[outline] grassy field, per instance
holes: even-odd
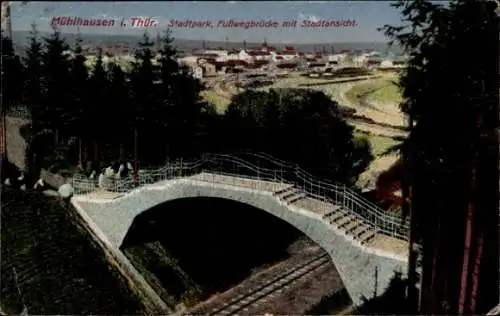
[[[356,136],[354,137],[365,138],[371,143],[372,153],[376,158],[380,156],[390,148],[395,145],[400,143],[400,141],[387,137],[373,135],[369,135],[369,134],[356,131],[354,135]]]
[[[215,107],[217,111],[217,112],[221,114],[225,112],[231,101],[231,100],[227,98],[216,93],[215,91],[211,90],[206,90],[201,92],[201,96],[208,102],[212,103]]]
[[[346,97],[353,103],[358,103],[357,98],[365,95],[369,95],[374,101],[385,102],[401,102],[401,94],[398,87],[393,83],[394,78],[386,77],[384,78],[376,79],[363,82],[355,85],[346,93]]]

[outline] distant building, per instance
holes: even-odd
[[[327,56],[328,61],[331,62],[337,62],[337,63],[342,61],[346,58],[346,54],[331,54]]]
[[[202,79],[203,77],[203,68],[199,66],[196,66],[191,69],[193,77],[197,79]]]
[[[272,56],[271,52],[267,51],[249,51],[248,54],[254,60],[271,60]]]
[[[228,56],[228,51],[226,50],[206,50],[202,53],[205,55],[216,55],[217,57]]]
[[[211,77],[216,75],[217,74],[215,65],[214,65],[210,63],[202,63],[204,64],[200,64],[200,66],[203,70],[203,77]]]

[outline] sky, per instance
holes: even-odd
[[[99,19],[112,18],[117,21],[113,27],[79,27],[80,32],[84,34],[142,34],[145,28],[120,27],[122,19],[130,24],[130,18],[138,16],[151,17],[158,22],[157,28],[153,28],[149,32],[154,34],[159,30],[165,30],[172,20],[212,21],[214,27],[194,28],[175,27],[171,29],[175,38],[215,41],[238,41],[259,42],[264,40],[275,43],[370,42],[384,42],[388,40],[376,29],[384,24],[399,25],[401,20],[400,13],[387,1],[295,1],[291,2],[279,1],[228,1],[154,2],[30,2],[24,6],[19,2],[12,2],[12,30],[30,30],[33,22],[37,24],[38,30],[43,32],[51,30],[50,22],[53,17],[64,16]],[[216,26],[219,20],[231,21],[269,20],[281,23],[287,20],[297,20],[297,26],[288,28],[225,28]],[[305,28],[300,26],[304,20],[314,21],[327,20],[356,20],[356,25],[341,27],[319,27]],[[74,26],[58,26],[62,33],[76,33],[78,29]]]

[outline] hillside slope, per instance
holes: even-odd
[[[105,260],[102,252],[83,230],[73,210],[66,203],[35,193],[22,193],[3,190],[2,195],[1,230],[1,256],[2,260],[1,271],[1,291],[0,299],[4,311],[10,314],[18,314],[25,303],[30,314],[46,315],[93,314],[144,314],[145,308],[140,298],[129,290],[125,281]],[[14,276],[17,275],[17,287]]]

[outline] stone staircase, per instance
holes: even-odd
[[[282,189],[274,192],[274,195],[284,202],[288,205],[295,203],[305,198],[306,198],[306,194],[299,191],[301,190],[298,189],[294,187],[296,186],[290,185]]]
[[[333,205],[332,209],[323,215],[323,219],[332,225],[343,231],[346,235],[351,236],[362,244],[366,244],[373,240],[377,234],[377,230],[373,227],[367,224],[362,220],[358,217],[352,214],[345,211],[341,206],[337,205]]]
[[[273,192],[276,197],[288,205],[294,204],[317,212],[323,214],[323,220],[343,231],[347,235],[358,241],[362,244],[367,244],[375,238],[377,234],[377,230],[373,227],[367,224],[357,216],[344,210],[341,206],[323,202],[320,203],[324,205],[313,205],[319,203],[307,203],[310,199],[303,193],[293,185],[289,185],[281,189]]]

